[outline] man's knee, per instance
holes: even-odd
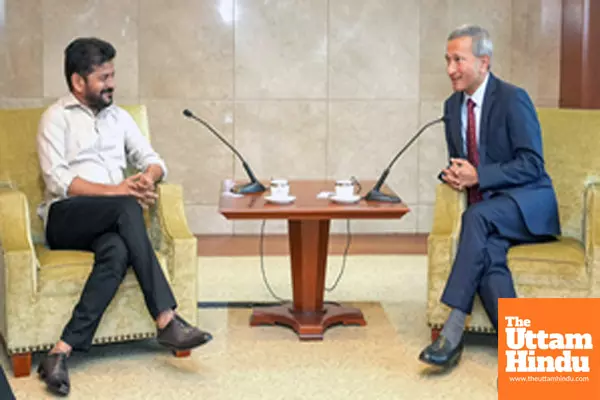
[[[116,203],[115,204],[117,215],[117,220],[121,225],[122,228],[144,228],[144,220],[142,207],[134,197],[128,196],[123,196],[115,199]]]
[[[124,273],[129,263],[129,252],[124,242],[118,234],[108,234],[103,236],[95,247],[95,252],[96,262],[106,263],[117,270],[120,274]]]
[[[130,196],[124,196],[118,198],[117,206],[120,212],[129,215],[136,215],[134,216],[142,215],[142,208],[138,202],[134,197]]]
[[[481,203],[477,203],[470,206],[463,212],[462,217],[462,225],[465,227],[469,227],[478,225],[486,222],[487,218]]]

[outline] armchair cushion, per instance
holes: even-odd
[[[522,245],[512,247],[508,254],[508,263],[513,274],[516,286],[545,286],[553,288],[576,289],[587,289],[589,285],[589,278],[585,266],[584,248],[578,240],[566,237],[560,237],[558,241],[538,244]]]
[[[80,251],[50,250],[41,245],[35,245],[39,263],[38,288],[38,292],[43,296],[50,296],[79,295],[92,269],[93,259],[94,256],[92,252]],[[140,287],[131,268],[127,273],[126,277],[121,286],[123,288],[135,288]],[[166,259],[161,253],[156,253],[164,273],[168,281],[170,281],[166,266]]]

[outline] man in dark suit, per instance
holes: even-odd
[[[560,233],[557,203],[551,180],[544,168],[540,127],[532,101],[524,90],[496,78],[490,71],[493,46],[488,31],[478,26],[462,26],[449,34],[446,54],[447,70],[454,92],[444,103],[444,112],[449,118],[445,132],[450,161],[449,166],[441,172],[440,179],[456,190],[467,192],[469,206],[463,214],[458,250],[441,301],[452,309],[439,337],[422,351],[419,357],[422,362],[441,367],[451,367],[459,361],[463,348],[463,335],[466,316],[472,312],[474,297],[478,294],[494,327],[498,329],[498,298],[516,298],[512,277],[507,265],[507,253],[511,245],[548,241]]]

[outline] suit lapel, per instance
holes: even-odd
[[[483,106],[480,123],[479,142],[479,146],[480,164],[485,163],[486,150],[488,139],[488,134],[491,128],[490,116],[495,104],[495,94],[497,83],[495,76],[490,71],[490,74],[487,87],[484,94]]]

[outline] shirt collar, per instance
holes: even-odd
[[[482,83],[471,96],[465,93],[464,100],[465,105],[466,103],[470,98],[475,104],[475,105],[480,107],[482,106],[485,93],[489,79],[490,73],[488,72],[483,82]]]
[[[66,109],[79,107],[80,108],[87,112],[91,116],[95,116],[93,117],[108,115],[113,113],[115,109],[114,103],[104,109],[96,116],[90,108],[79,101],[73,94],[74,93],[69,93],[61,98],[60,101],[61,105]]]

